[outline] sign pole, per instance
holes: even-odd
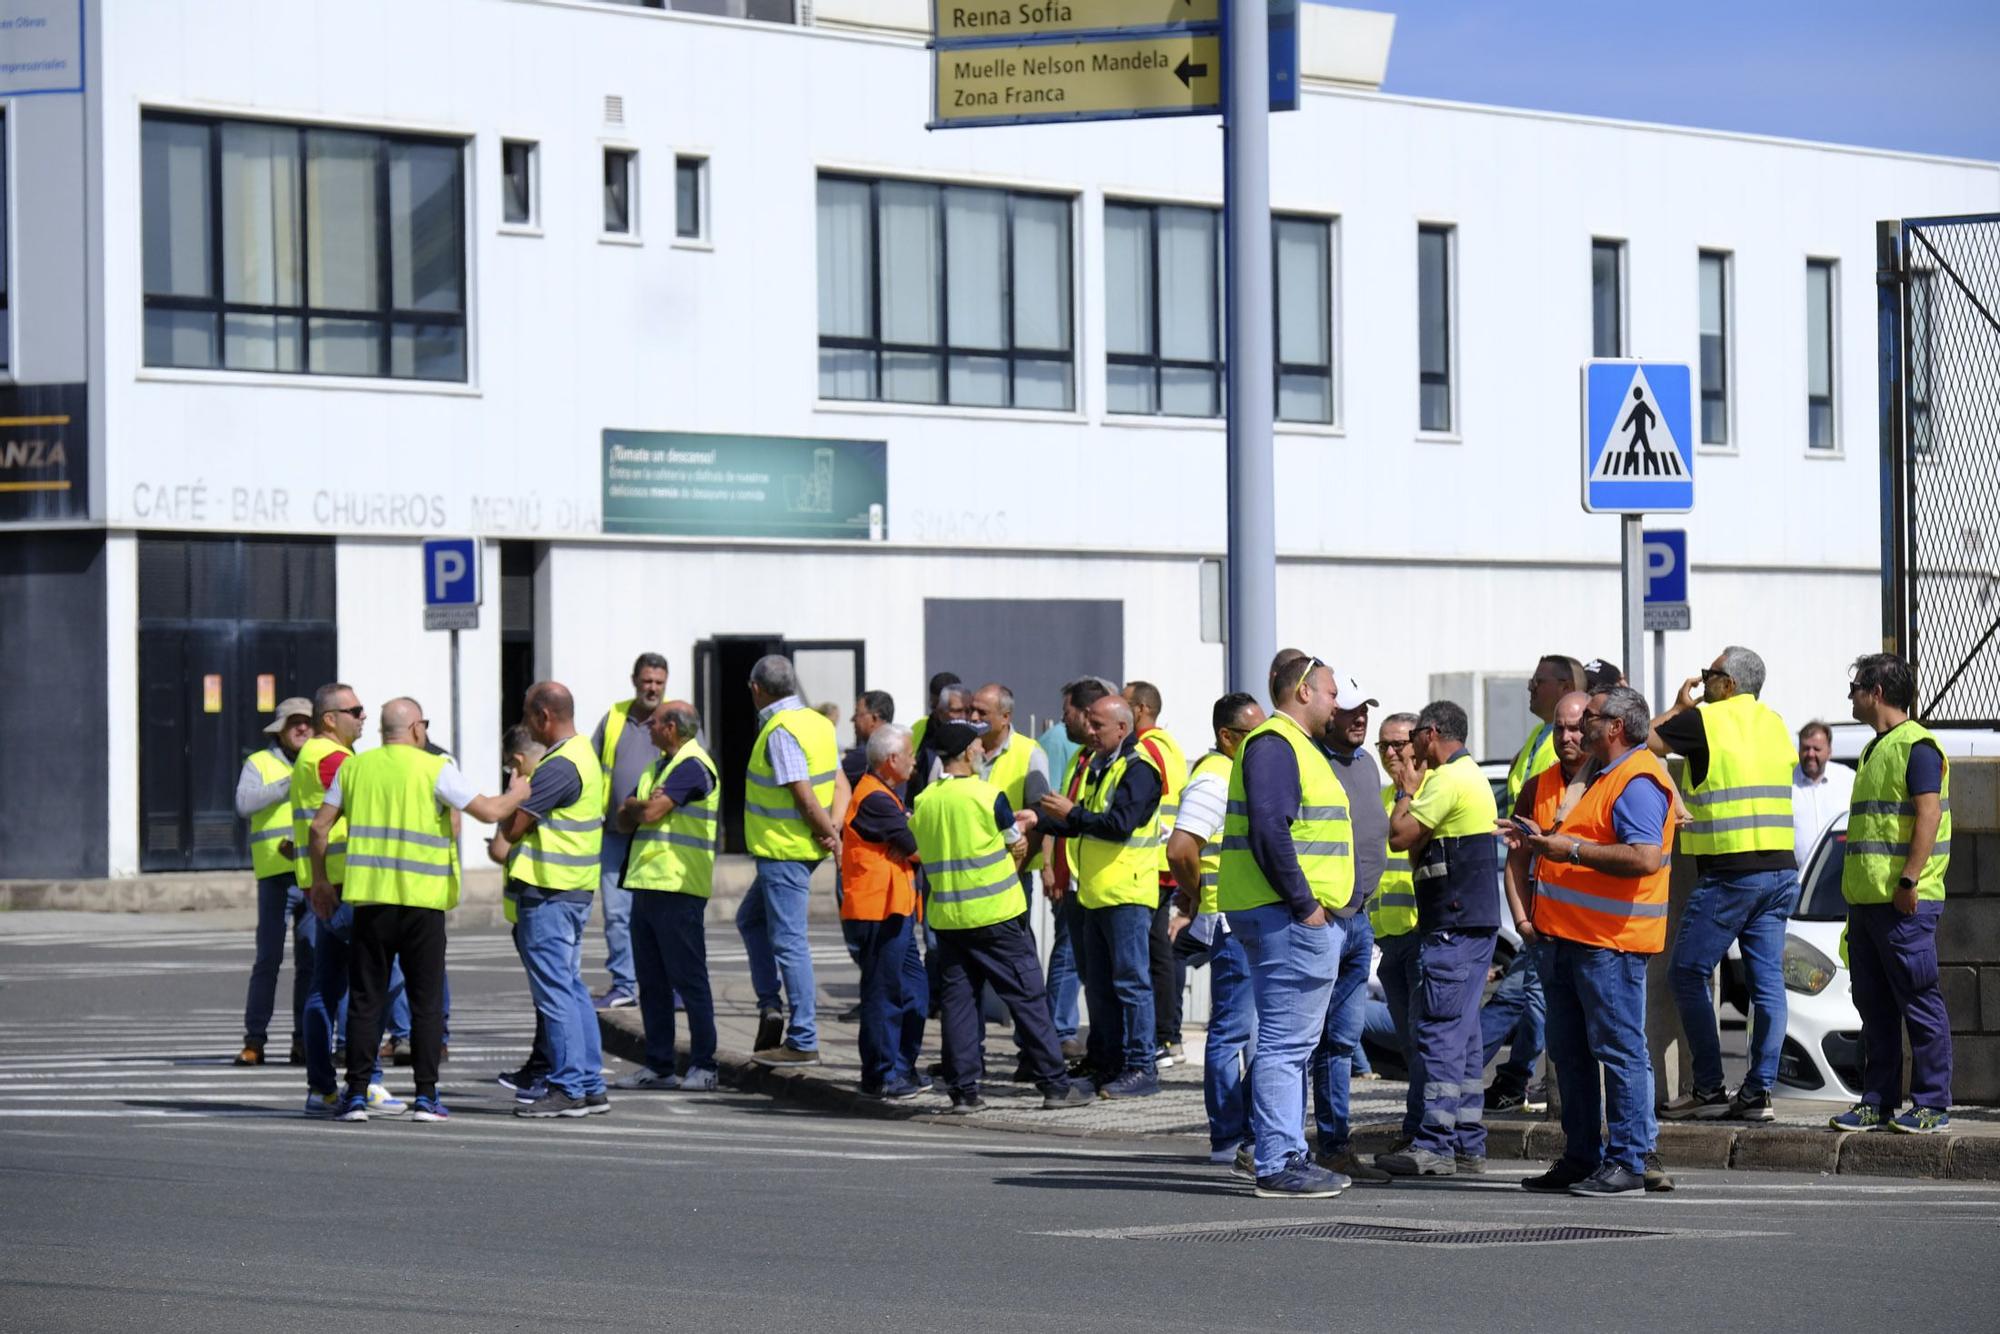
[[[460,631],[454,628],[449,632],[451,689],[450,710],[450,722],[451,750],[454,761],[462,763],[461,739],[460,730],[461,712]]]
[[[1646,581],[1643,524],[1643,514],[1621,515],[1622,549],[1621,570],[1622,574],[1623,640],[1624,666],[1628,683],[1643,684],[1645,656],[1644,633],[1644,596]],[[1661,702],[1650,701],[1657,713]]]
[[[1653,696],[1650,702],[1656,715],[1665,710],[1667,695],[1665,655],[1665,630],[1656,630],[1653,634]]]
[[[1227,303],[1226,320],[1227,476],[1228,501],[1226,675],[1230,689],[1264,696],[1269,663],[1276,650],[1275,556],[1273,440],[1274,403],[1271,229],[1269,186],[1269,73],[1268,16],[1266,0],[1226,0],[1224,36],[1224,214]]]

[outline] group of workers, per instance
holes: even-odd
[[[1228,693],[1211,707],[1212,746],[1193,760],[1160,722],[1159,690],[1084,676],[1062,687],[1062,722],[1039,741],[1014,730],[1011,691],[934,678],[926,717],[904,728],[881,691],[860,696],[848,755],[782,655],[759,659],[748,680],[759,729],[740,782],[753,879],[736,915],[758,1004],[757,1063],[785,1067],[819,1061],[814,971],[805,928],[814,866],[836,856],[842,929],[860,971],[861,1090],[870,1098],[911,1099],[935,1083],[918,1056],[928,1017],[940,1019],[942,1089],[953,1112],[980,1110],[987,994],[1011,1014],[1022,1079],[1053,1109],[1156,1094],[1159,1064],[1178,1056],[1176,960],[1212,969],[1204,1080],[1212,1153],[1270,1198],[1331,1197],[1354,1183],[1485,1171],[1485,1110],[1522,1105],[1543,1026],[1566,1148],[1526,1189],[1596,1197],[1672,1188],[1655,1155],[1656,1111],[1645,1015],[1648,960],[1667,950],[1669,865],[1677,838],[1698,872],[1666,966],[1694,1063],[1694,1088],[1657,1115],[1768,1121],[1784,1019],[1783,922],[1798,894],[1793,804],[1802,751],[1761,693],[1762,659],[1732,645],[1657,717],[1612,666],[1545,656],[1528,685],[1537,725],[1509,771],[1506,817],[1467,745],[1467,714],[1445,699],[1382,719],[1369,755],[1370,698],[1351,677],[1294,648],[1271,663],[1267,699]],[[648,653],[634,665],[634,694],[584,738],[567,688],[538,682],[506,739],[507,790],[482,796],[435,746],[414,700],[383,705],[379,747],[355,753],[366,712],[345,684],[282,705],[244,782],[274,800],[250,811],[261,892],[279,936],[301,890],[312,914],[311,983],[301,1003],[309,1114],[356,1121],[403,1106],[380,1088],[380,1031],[400,965],[419,1120],[440,1120],[445,914],[458,897],[457,813],[499,826],[488,853],[507,868],[506,906],[538,1014],[531,1058],[506,1077],[522,1117],[580,1117],[609,1110],[594,1008],[637,1002],[646,1056],[621,1089],[714,1089],[716,1038],[703,926],[719,843],[722,781],[693,705],[665,698],[666,660]],[[1853,664],[1853,716],[1875,729],[1854,782],[1842,889],[1851,907],[1847,945],[1866,1044],[1864,1098],[1832,1127],[1930,1132],[1948,1126],[1950,1043],[1934,958],[1950,835],[1948,768],[1935,739],[1909,716],[1915,681],[1900,658],[1875,653]],[[1364,1162],[1351,1145],[1349,1090],[1375,969],[1410,1076],[1400,1144]],[[1710,979],[1731,943],[1739,943],[1755,1006],[1748,1071],[1726,1089]],[[1498,1031],[1482,1009],[1504,910],[1522,941],[1500,989],[1525,998]],[[595,897],[604,897],[613,986],[594,998],[581,977],[581,943]],[[244,1057],[259,1060],[275,987],[255,973]],[[1034,892],[1051,899],[1055,934],[1045,977],[1027,912]],[[1512,1031],[1516,1087],[1486,1088],[1483,1070]],[[334,1087],[334,1025],[346,999],[345,1090]],[[1911,1109],[1902,1112],[1902,1032],[1912,1037]],[[675,1051],[677,1006],[690,1027],[686,1065]],[[1074,995],[1080,984],[1091,1020],[1080,1045]]]

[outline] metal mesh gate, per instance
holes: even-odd
[[[1881,222],[1878,228],[1878,298],[1881,392],[1884,646],[1913,661],[1917,673],[1917,717],[1938,723],[2000,725],[2000,214]]]

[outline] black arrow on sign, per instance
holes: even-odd
[[[1206,63],[1192,64],[1189,57],[1184,55],[1174,72],[1183,84],[1191,88],[1191,78],[1206,77],[1209,71]]]

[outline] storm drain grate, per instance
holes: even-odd
[[[1435,1245],[1496,1245],[1569,1243],[1643,1239],[1671,1235],[1663,1232],[1563,1225],[1443,1229],[1349,1222],[1309,1222],[1175,1231],[1140,1231],[1123,1234],[1125,1240],[1160,1240],[1176,1242],[1225,1243],[1287,1239],[1390,1242]]]

